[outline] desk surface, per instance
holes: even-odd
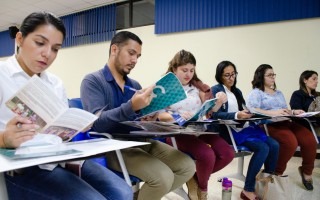
[[[0,155],[0,172],[10,171],[11,170],[43,164],[76,159],[80,159],[100,154],[110,151],[131,147],[149,144],[145,142],[123,141],[116,140],[110,139],[95,139],[93,140],[88,140],[76,142],[71,142],[67,145],[74,149],[83,152],[81,153],[74,154],[55,156],[41,157],[37,158],[25,159],[18,159],[14,160],[6,157],[4,155]]]

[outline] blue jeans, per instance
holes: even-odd
[[[126,200],[134,198],[131,189],[126,182],[108,169],[94,162],[88,160],[83,164],[81,174],[82,174],[81,178],[59,166],[54,169],[53,171],[43,170],[37,166],[26,168],[24,169],[23,174],[12,177],[8,175],[5,176],[7,189],[9,198],[13,200],[18,199],[32,200],[36,199],[49,200],[59,200],[63,199],[74,200],[86,200],[90,199],[99,200]]]
[[[245,182],[244,190],[248,191],[249,192],[254,192],[255,190],[255,182],[256,176],[260,170],[263,164],[264,164],[264,172],[269,173],[274,173],[276,166],[278,158],[279,152],[279,146],[278,142],[270,137],[269,136],[265,142],[253,141],[248,141],[243,143],[242,145],[247,147],[251,151],[253,152],[253,156],[252,156],[248,167],[247,174]]]

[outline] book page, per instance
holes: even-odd
[[[290,120],[290,118],[287,118],[291,115],[275,116],[268,115],[258,112],[254,112],[256,111],[252,112],[253,114],[253,118],[264,118],[266,119],[264,123],[271,123],[285,121]]]
[[[290,117],[295,118],[306,118],[314,116],[320,114],[320,111],[316,111],[318,112],[307,112],[297,115],[290,115],[292,114],[284,115],[274,116],[263,114],[259,112],[253,112],[254,116],[252,117],[263,117],[278,118]]]
[[[174,132],[178,133],[185,128],[175,124],[167,122],[153,121],[127,121],[123,122],[120,123],[124,124],[141,129],[148,131],[159,132]]]
[[[186,123],[195,121],[199,121],[206,120],[204,119],[207,113],[215,106],[216,98],[212,99],[210,99],[205,101],[200,108],[191,118],[187,120],[183,118],[180,114],[176,113],[171,114],[173,118],[180,126],[184,126]]]
[[[0,153],[10,159],[16,160],[17,159],[37,158],[42,157],[54,156],[63,155],[78,154],[82,154],[82,152],[71,148],[67,146],[63,146],[66,144],[62,144],[60,145],[54,145],[31,147],[25,147],[14,149],[0,149]]]
[[[49,87],[35,74],[27,83],[24,87],[19,90],[11,99],[6,102],[7,107],[15,113],[24,117],[28,117],[32,121],[40,126],[40,131],[48,124],[52,123],[58,116],[68,109],[68,106],[57,97],[50,87]]]
[[[306,118],[320,114],[320,111],[315,111],[317,112],[307,112],[297,115],[293,115],[293,117],[302,117],[302,118],[306,117]]]
[[[52,123],[43,131],[43,133],[52,134],[56,135],[62,138],[63,141],[70,141],[75,135],[81,131],[85,131],[85,130],[90,128],[95,120],[99,117],[87,111],[75,108],[69,108]]]

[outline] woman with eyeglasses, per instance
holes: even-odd
[[[253,153],[248,168],[244,188],[240,195],[241,199],[249,200],[254,199],[260,199],[255,193],[255,186],[256,176],[264,163],[264,172],[271,174],[275,172],[276,163],[278,158],[279,145],[277,141],[266,135],[259,126],[252,124],[250,126],[239,131],[232,130],[232,133],[237,144],[247,147]],[[252,117],[252,114],[244,108],[245,102],[241,90],[236,87],[238,73],[235,65],[229,61],[222,61],[217,65],[215,78],[219,84],[212,87],[212,91],[213,95],[219,92],[225,92],[228,99],[227,103],[211,116],[215,119],[224,119],[228,120],[239,119],[247,119]],[[220,126],[219,131],[222,136],[227,137],[226,140],[230,140],[228,137],[228,132],[224,126]]]
[[[299,144],[301,150],[302,164],[298,169],[304,185],[307,190],[313,190],[312,176],[312,172],[314,168],[314,163],[316,156],[317,143],[312,132],[303,126],[293,121],[286,121],[276,122],[267,125],[269,135],[279,142],[280,146],[279,157],[275,171],[277,175],[282,175],[286,168],[288,162],[295,152]],[[296,110],[288,110],[284,96],[281,91],[277,90],[275,80],[275,75],[272,66],[266,64],[262,64],[256,69],[252,83],[253,90],[250,93],[248,97],[248,106],[261,113],[272,116],[276,116],[297,115],[303,113],[304,111],[300,109]]]
[[[192,157],[196,162],[196,172],[193,178],[192,178],[186,183],[188,188],[188,195],[191,200],[208,200],[208,182],[211,174],[220,170],[230,163],[234,157],[234,151],[223,138],[216,134],[209,134],[203,134],[199,136],[189,135],[180,135],[175,137],[178,149],[192,156]],[[167,109],[174,114],[178,114],[186,120],[192,117],[200,108],[204,101],[212,98],[210,87],[202,82],[197,76],[196,71],[196,59],[192,53],[184,50],[177,52],[169,63],[169,66],[167,72],[173,72],[180,81],[187,94],[187,98],[171,106]],[[216,106],[213,109],[213,111],[218,109],[226,100],[225,94],[221,92],[217,96]],[[159,119],[163,121],[171,122],[175,120],[172,115],[168,112],[159,113]],[[171,143],[170,138],[166,142]]]

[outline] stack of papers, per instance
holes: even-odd
[[[78,153],[81,153],[81,151],[78,151],[71,148],[64,143],[62,143],[62,139],[58,136],[49,134],[36,134],[34,138],[23,143],[16,149],[2,149],[1,148],[0,153],[12,159],[30,158],[41,157],[49,156],[62,155]]]

